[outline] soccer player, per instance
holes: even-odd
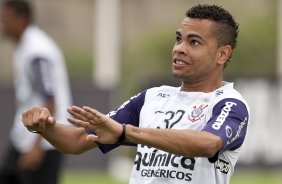
[[[67,120],[81,128],[62,125],[56,122],[47,109],[35,107],[23,113],[22,119],[25,126],[32,131],[36,131],[63,152],[76,154],[98,147],[105,153],[121,145],[137,145],[137,152],[130,180],[131,184],[158,183],[225,184],[229,183],[235,164],[239,157],[246,134],[249,120],[249,109],[247,103],[239,93],[233,87],[233,83],[223,81],[223,71],[231,57],[238,34],[238,25],[234,20],[231,14],[221,7],[214,5],[197,5],[188,10],[185,17],[176,31],[176,40],[172,52],[172,58],[171,63],[173,76],[182,80],[182,84],[178,87],[162,86],[148,89],[134,96],[116,110],[105,115],[90,107],[79,107],[73,106],[68,108],[68,112],[75,117]]]
[[[1,163],[0,170],[0,184],[56,184],[61,166],[62,160],[62,153],[58,151],[48,142],[39,135],[30,133],[23,125],[21,119],[23,112],[35,106],[44,106],[48,108],[49,112],[61,122],[66,122],[67,115],[68,113],[64,110],[71,105],[71,96],[68,79],[63,56],[60,50],[49,36],[36,26],[33,20],[32,8],[26,1],[18,0],[6,0],[1,3],[2,7],[1,12],[1,21],[2,33],[16,44],[16,49],[13,58],[13,65],[14,83],[17,109],[15,113],[14,122],[10,135],[11,143]]]

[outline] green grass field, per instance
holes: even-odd
[[[282,182],[282,170],[239,170],[237,169],[234,174],[231,180],[231,184],[281,184]],[[112,177],[106,173],[105,172],[93,171],[84,171],[78,170],[80,171],[65,171],[62,176],[60,184],[126,184],[129,182],[125,181],[120,181]]]
[[[79,170],[80,171],[65,171],[62,176],[60,184],[126,184],[129,182],[125,181],[121,181],[114,178],[105,172],[99,171],[94,171],[92,172],[88,170],[87,171],[83,171]]]

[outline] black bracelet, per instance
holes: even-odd
[[[41,134],[43,132],[37,131],[36,131],[28,129],[28,131],[32,132],[33,133]]]
[[[120,143],[124,141],[126,137],[125,136],[126,128],[126,124],[122,124],[122,129],[123,127],[122,132],[118,139],[117,143]]]

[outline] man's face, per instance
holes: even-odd
[[[185,82],[189,83],[193,83],[208,80],[218,74],[218,72],[222,72],[222,65],[219,71],[218,56],[218,46],[216,36],[213,31],[213,22],[209,20],[199,19],[185,18],[180,25],[176,33],[176,42],[173,48],[172,53],[172,72],[174,77],[181,79]]]
[[[10,8],[4,7],[1,12],[0,22],[1,34],[3,34],[5,36],[11,37],[13,38],[17,32],[18,28],[18,27],[21,23],[21,20]]]

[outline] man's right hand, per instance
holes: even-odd
[[[45,132],[46,129],[51,127],[55,125],[56,121],[55,120],[51,115],[48,109],[46,108],[35,107],[27,111],[22,114],[22,120],[24,125],[29,131],[33,132],[33,131],[42,133]]]

